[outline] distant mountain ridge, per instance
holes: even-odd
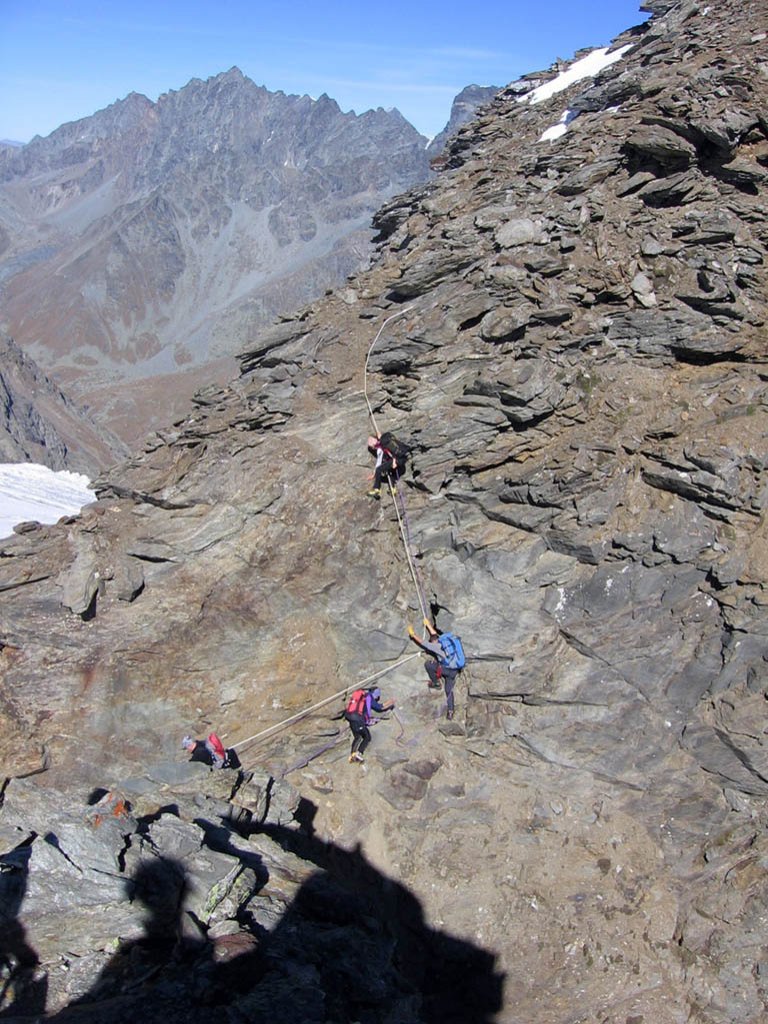
[[[368,256],[372,214],[386,199],[430,177],[426,141],[396,110],[344,114],[334,100],[269,92],[234,69],[203,82],[197,78],[153,102],[136,92],[83,120],[64,125],[46,138],[37,137],[21,149],[0,148],[0,281],[5,328],[17,343],[79,400],[108,412],[116,427],[129,435],[142,433],[158,403],[150,385],[151,407],[136,414],[124,385],[217,362],[218,373],[230,375],[232,353],[243,346],[252,330],[337,285]],[[188,394],[207,379],[191,375]]]

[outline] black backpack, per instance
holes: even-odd
[[[239,756],[234,748],[228,748],[226,751],[226,756],[223,768],[240,769],[242,766]]]
[[[410,446],[390,432],[385,432],[379,439],[380,446],[390,452],[395,458],[400,468],[403,468],[410,454]]]

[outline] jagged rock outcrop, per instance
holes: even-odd
[[[127,440],[142,439],[152,426],[166,423],[175,410],[188,411],[190,393],[211,380],[227,380],[234,372],[241,337],[319,295],[364,263],[370,251],[370,217],[383,200],[430,176],[425,140],[396,110],[344,114],[328,95],[315,99],[269,92],[233,69],[206,81],[195,80],[153,102],[135,93],[88,118],[62,126],[46,138],[37,137],[20,150],[0,150],[0,275],[3,281],[3,315],[16,342],[78,400],[84,401]]]
[[[481,86],[473,84],[464,88],[455,98],[452,104],[449,119],[444,129],[433,138],[426,149],[431,159],[439,159],[447,143],[460,127],[472,120],[478,109],[489,102],[499,90],[500,86]]]
[[[72,469],[94,475],[127,454],[125,446],[106,429],[98,427],[84,411],[71,402],[9,338],[0,337],[0,462],[36,462],[54,469]]]
[[[158,762],[114,790],[96,790],[81,805],[73,804],[71,794],[15,780],[6,788],[3,809],[1,898],[4,908],[24,906],[5,938],[4,955],[21,962],[13,977],[13,1020],[46,1014],[46,1020],[127,1023],[139,1013],[145,1021],[182,1021],[206,1008],[221,1019],[303,1021],[376,1014],[410,1015],[417,992],[432,1014],[468,1012],[468,1019],[500,1004],[500,980],[490,956],[469,943],[452,941],[424,921],[415,898],[381,876],[359,850],[345,851],[312,837],[311,822],[297,832],[295,817],[301,818],[301,800],[291,785],[256,773],[212,773],[203,765]],[[362,952],[376,977],[364,986],[357,983]],[[52,973],[46,966],[59,961],[63,934],[67,951],[64,969]],[[471,967],[476,979],[468,986],[457,969]]]
[[[137,765],[172,753],[184,729],[214,725],[242,747],[244,766],[290,782],[304,803],[286,829],[352,852],[414,900],[414,916],[479,960],[479,973],[448,964],[450,976],[484,978],[492,998],[463,1005],[455,1018],[470,1021],[755,1024],[766,1016],[766,653],[766,255],[768,244],[759,181],[768,164],[768,45],[762,4],[653,3],[653,20],[615,40],[628,50],[600,75],[546,99],[557,68],[501,92],[481,117],[459,131],[438,180],[389,203],[377,218],[379,253],[368,272],[250,341],[236,382],[198,393],[195,411],[96,484],[100,500],[76,521],[27,533],[2,544],[4,724],[0,740],[33,786],[66,788],[74,799],[138,774]],[[400,973],[421,935],[395,914],[370,927],[391,953],[378,974],[394,1001],[341,1009],[296,944],[276,944],[235,911],[238,939],[276,957],[314,1003],[289,1011],[308,1020],[432,1021],[448,1016],[421,973],[406,992]],[[470,662],[459,682],[457,717],[448,722],[405,636],[425,605],[441,627],[461,632]],[[386,668],[378,684],[398,701],[396,718],[377,726],[364,766],[347,763],[346,725],[332,717],[340,690]],[[405,506],[366,499],[368,400],[378,426],[410,437],[414,457],[401,485]],[[319,877],[336,895],[312,906],[315,925],[334,936],[348,871],[327,857]],[[22,915],[28,947],[44,941]],[[252,974],[247,998],[261,998]]]

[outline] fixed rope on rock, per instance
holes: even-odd
[[[404,490],[398,479],[396,483],[397,496],[399,500],[402,513],[402,522],[403,528],[401,531],[407,551],[411,552],[413,548]],[[427,603],[423,581],[414,560],[413,564],[414,568],[413,573],[415,583],[420,607],[422,614],[422,618],[427,618]]]
[[[374,414],[368,395],[367,385],[368,371],[368,367],[373,350],[386,326],[393,320],[412,311],[412,307],[408,307],[393,314],[383,322],[369,348],[366,358],[363,372],[364,382],[363,391],[370,418],[377,437],[379,433]]]
[[[354,684],[350,684],[341,690],[325,698],[311,706],[283,720],[268,727],[256,734],[232,745],[233,750],[243,750],[259,741],[270,738],[282,729],[299,721],[341,697],[345,697],[350,690],[367,687],[367,685],[414,659],[419,657],[419,653],[414,653]]]
[[[351,689],[364,688],[368,684],[420,656],[416,653],[407,656],[390,666],[317,702],[309,707],[233,745],[231,749],[242,751],[261,741],[271,738],[283,729],[300,721],[341,697],[345,697]],[[427,618],[429,611],[422,582],[415,565],[411,549],[412,545],[404,495],[396,480],[387,479],[397,518],[407,562],[416,591],[423,619]],[[379,433],[374,412],[368,394],[368,368],[372,353],[386,326],[392,321],[410,312],[413,307],[408,307],[393,314],[383,322],[368,350],[364,366],[364,380],[363,393],[372,425],[377,437]],[[310,757],[310,760],[334,746],[336,739]],[[400,728],[400,733],[396,742],[401,742],[404,731],[401,719],[396,715]]]
[[[392,478],[388,477],[389,488],[396,514],[408,565],[414,583],[423,619],[427,617],[428,610],[424,594],[424,589],[417,572],[412,554],[412,548],[404,496],[397,480],[393,482]],[[408,307],[388,317],[381,325],[369,348],[365,361],[363,375],[363,392],[370,419],[375,434],[378,438],[380,434],[368,393],[368,369],[372,353],[385,328],[391,321],[412,311],[412,307]],[[403,510],[402,516],[398,502],[398,496]]]
[[[409,633],[420,647],[432,654],[434,650],[434,641],[439,637],[440,643],[452,634],[441,634],[430,625],[432,608],[425,599],[425,589],[417,571],[413,555],[413,547],[403,487],[400,484],[399,471],[400,452],[404,446],[391,434],[383,435],[379,433],[372,407],[368,397],[368,368],[371,354],[385,326],[394,317],[390,317],[382,325],[371,344],[365,363],[363,389],[371,422],[376,433],[376,438],[370,438],[369,443],[378,453],[377,469],[371,496],[377,498],[381,477],[381,452],[397,452],[397,458],[390,458],[387,478],[409,568],[417,595],[423,623],[422,642],[418,642],[410,626]],[[462,663],[450,677],[445,667],[445,689],[447,700],[447,717],[450,721],[454,716],[453,691],[456,674],[464,668],[464,655],[461,651]],[[438,676],[444,661],[439,654],[435,654],[434,660],[427,663],[427,671],[431,678],[431,665],[435,665]],[[425,645],[423,641],[428,631],[430,643]],[[410,308],[394,315],[409,312]],[[377,438],[379,443],[373,445]]]

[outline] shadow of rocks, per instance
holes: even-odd
[[[317,838],[312,827],[314,807],[303,806],[300,826],[266,825],[253,829],[253,853],[244,852],[242,841],[221,824],[197,820],[209,847],[236,857],[256,874],[256,889],[230,930],[209,932],[190,920],[184,902],[190,880],[179,860],[161,856],[143,857],[125,883],[127,896],[146,907],[142,936],[118,948],[88,992],[45,1020],[62,1024],[137,1024],[171,1024],[213,1016],[222,1024],[261,1022],[272,1024],[439,1024],[491,1024],[502,1005],[503,976],[495,970],[494,954],[429,927],[416,896],[374,868],[360,849],[346,850]],[[270,919],[259,894],[269,880],[269,870],[257,852],[259,837],[283,851],[287,863],[311,864],[287,909]],[[44,1010],[45,993],[37,992],[37,1002],[14,1003],[12,1021],[35,1021]]]
[[[291,955],[306,961],[322,980],[326,1016],[288,1017],[279,1020],[387,1022],[422,1022],[426,1024],[489,1024],[503,1005],[503,975],[495,969],[496,959],[493,953],[427,926],[420,902],[407,888],[384,876],[369,863],[359,846],[350,851],[316,838],[312,830],[267,824],[258,829],[286,850],[316,865],[319,870],[306,881],[272,938],[268,957]],[[305,817],[311,821],[314,815],[305,807]],[[320,950],[327,950],[330,955],[319,957]]]
[[[48,983],[46,974],[39,974],[40,961],[37,953],[27,942],[25,929],[17,917],[26,892],[30,852],[30,842],[26,841],[0,858],[0,1019],[7,1019],[12,1004],[14,1014],[32,1016],[43,1013],[45,1009]]]

